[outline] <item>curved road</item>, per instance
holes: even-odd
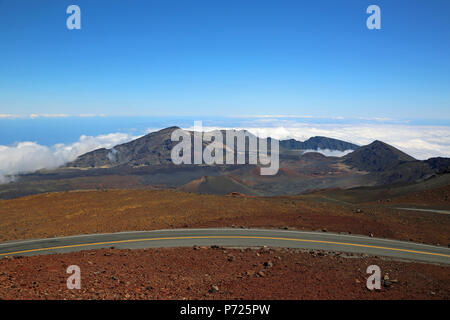
[[[450,214],[450,210],[433,209],[417,208],[409,208],[399,207],[395,209],[403,210],[416,211],[424,212],[428,212],[444,214]]]
[[[263,229],[173,229],[166,230],[127,232],[73,236],[56,238],[19,241],[0,243],[0,258],[7,256],[20,255],[32,255],[58,253],[64,253],[76,251],[111,247],[131,249],[157,247],[181,247],[197,245],[202,246],[218,245],[232,247],[258,247],[263,246],[296,248],[359,253],[435,263],[450,264],[450,252],[449,248],[409,242],[349,235],[330,233],[310,232]]]

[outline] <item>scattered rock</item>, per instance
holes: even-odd
[[[352,268],[348,273],[340,275],[350,284],[351,293],[347,294],[345,298],[356,298],[365,297],[365,261],[361,264],[356,260],[336,258],[334,251],[270,248],[271,254],[263,253],[263,248],[234,249],[220,247],[220,251],[214,251],[208,246],[205,251],[193,252],[193,247],[181,249],[167,250],[170,255],[178,257],[180,252],[186,255],[185,272],[177,272],[180,265],[174,266],[171,259],[165,259],[163,264],[154,266],[146,260],[137,260],[139,251],[128,251],[124,258],[120,258],[122,250],[111,251],[113,257],[103,257],[104,253],[111,250],[104,249],[98,250],[96,256],[87,252],[80,263],[93,262],[93,266],[101,266],[90,271],[96,276],[80,291],[73,295],[71,291],[65,290],[66,278],[53,271],[59,269],[60,265],[66,265],[67,261],[60,258],[47,259],[43,261],[55,261],[56,265],[39,262],[35,265],[36,269],[42,269],[41,273],[49,271],[56,276],[47,282],[47,274],[39,280],[39,285],[34,277],[22,278],[11,270],[26,267],[21,260],[8,262],[10,269],[3,269],[6,261],[0,260],[0,292],[1,299],[9,299],[15,295],[26,297],[34,297],[42,299],[46,297],[45,289],[49,287],[48,298],[67,299],[128,299],[126,293],[130,295],[129,299],[158,299],[172,297],[178,299],[197,297],[229,297],[228,289],[239,297],[243,297],[247,290],[239,291],[246,282],[265,281],[264,277],[273,278],[277,287],[284,289],[283,284],[287,283],[287,290],[296,281],[296,277],[321,281],[321,286],[327,278],[323,272],[328,272],[330,263],[333,268],[342,268],[357,261],[357,268]],[[397,262],[388,261],[382,269],[382,295],[378,298],[399,298],[412,296],[427,299],[445,298],[445,291],[437,288],[435,280],[445,279],[445,272],[436,278],[432,274],[418,278],[410,277],[403,271],[408,269],[397,268]],[[215,276],[214,269],[210,266],[224,265],[231,283],[225,286],[226,278]],[[163,259],[165,250],[150,249],[141,254],[147,259],[150,251],[157,259]],[[312,266],[321,266],[326,263],[327,268],[317,275],[309,271]],[[191,264],[198,264],[198,253],[203,256],[201,262],[205,264],[205,268],[194,268]],[[288,266],[294,265],[299,274],[290,277]],[[191,269],[196,269],[196,278],[190,276]],[[407,287],[407,279],[411,279],[412,288]],[[423,284],[417,291],[416,280]],[[409,264],[398,263],[406,268],[410,268]],[[261,296],[268,289],[262,287]],[[113,264],[111,259],[117,259],[117,263]],[[74,253],[78,258],[82,253]],[[317,255],[326,255],[317,259]],[[261,255],[256,258],[256,252]],[[366,257],[366,254],[356,255]],[[287,282],[279,284],[280,280]],[[396,280],[401,276],[402,281]],[[252,289],[251,295],[256,294]],[[299,255],[303,259],[296,259]],[[178,278],[171,275],[177,274]],[[211,273],[205,276],[205,272]],[[150,270],[145,268],[151,266]]]
[[[391,287],[393,283],[389,278],[388,274],[384,274],[386,275],[384,276],[382,281],[382,285],[387,288]]]
[[[218,286],[215,285],[211,286],[211,287],[209,291],[210,292],[212,293],[219,292],[219,290]]]

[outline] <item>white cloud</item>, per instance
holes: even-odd
[[[273,127],[274,123],[269,127],[260,122],[254,123],[259,126],[246,126],[230,128],[218,127],[203,127],[204,132],[219,129],[245,129],[261,137],[266,137],[270,136],[277,139],[287,139],[292,138],[303,141],[313,136],[325,136],[363,145],[370,143],[375,140],[380,140],[392,145],[409,154],[419,159],[426,159],[437,156],[450,157],[450,126],[421,126],[402,124],[312,124],[286,121],[282,120]],[[0,183],[9,182],[16,174],[31,172],[45,168],[50,169],[55,168],[75,159],[80,155],[102,147],[111,148],[118,144],[133,140],[139,137],[123,133],[113,133],[94,137],[82,135],[77,142],[70,144],[57,144],[51,147],[40,145],[34,142],[21,142],[11,146],[0,146]],[[320,150],[318,151],[328,156],[342,156],[350,151],[340,151]],[[149,133],[159,129],[152,128],[145,131]],[[192,127],[187,129],[192,131]]]
[[[306,119],[314,118],[318,118],[310,115],[251,115],[249,116],[235,116],[235,118],[248,118],[246,117],[253,118],[293,118],[308,118]]]
[[[74,116],[83,117],[104,117],[107,115],[103,114],[79,114]]]
[[[354,150],[348,150],[342,151],[336,150],[322,149],[314,150],[310,149],[312,150],[305,150],[304,153],[315,152],[320,153],[326,156],[341,157],[346,155],[347,154],[352,152]]]
[[[389,144],[419,159],[426,159],[437,156],[450,157],[450,128],[446,126],[424,126],[375,124],[359,125],[336,125],[314,124],[300,124],[296,127],[258,128],[256,131],[267,134],[279,139],[292,138],[301,140],[305,140],[313,136],[323,136],[330,137],[354,143],[360,145],[364,145],[372,142],[375,140],[380,140]],[[249,132],[254,129],[248,128]]]
[[[118,144],[124,143],[139,137],[123,133],[110,133],[112,134],[100,135],[95,137],[82,135],[77,142],[70,144],[57,144],[51,147],[40,145],[34,142],[21,142],[11,146],[6,146],[0,145],[0,183],[8,182],[14,179],[14,175],[31,172],[41,169],[54,169],[68,162],[75,160],[78,156],[99,148],[111,148]]]
[[[48,114],[39,114],[33,113],[31,114],[0,114],[0,119],[7,119],[28,118],[32,119],[41,118],[58,118],[77,117],[105,117],[105,114],[66,114],[62,113]]]
[[[42,117],[49,118],[62,118],[69,117],[72,115],[66,114],[30,114],[29,117],[33,119],[36,118]]]
[[[323,136],[334,138],[361,145],[366,145],[376,140],[380,140],[391,145],[416,158],[422,160],[437,156],[446,157],[450,157],[450,126],[425,126],[402,124],[384,124],[380,123],[362,124],[321,124],[301,123],[294,121],[279,120],[281,121],[272,121],[270,128],[259,121],[255,121],[251,126],[246,126],[221,129],[245,129],[260,137],[270,137],[282,140],[292,138],[302,141],[314,136]],[[203,130],[208,131],[218,129],[218,127],[203,127]]]
[[[0,114],[0,119],[11,119],[18,118],[22,117],[20,115],[8,114]]]

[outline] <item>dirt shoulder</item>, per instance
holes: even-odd
[[[315,198],[302,196],[292,197],[261,197],[204,195],[168,190],[109,190],[105,191],[77,191],[43,194],[8,200],[0,200],[0,242],[11,240],[52,237],[82,234],[175,228],[218,227],[242,227],[286,228],[335,232],[346,232],[394,239],[445,245],[450,244],[450,234],[447,229],[450,224],[450,215],[445,215],[395,210],[374,204],[356,205],[326,201],[319,201]]]
[[[7,299],[450,299],[450,286],[449,267],[445,266],[387,260],[363,255],[347,255],[329,252],[263,248],[243,249],[197,247],[135,250],[104,249],[62,254],[4,259],[0,260],[0,299]],[[369,291],[366,287],[366,268],[374,263],[381,268],[382,276],[388,275],[389,281],[384,281],[380,291]],[[78,265],[81,270],[81,290],[68,290],[66,284],[68,275],[65,271],[69,265]]]

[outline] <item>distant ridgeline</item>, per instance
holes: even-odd
[[[173,131],[179,129],[178,127],[170,127],[156,132],[153,132],[130,142],[118,145],[111,149],[98,149],[80,156],[74,161],[67,164],[66,167],[75,167],[86,168],[105,167],[120,166],[124,165],[133,166],[164,165],[172,164],[171,151],[178,142],[172,141],[171,136]],[[280,151],[281,156],[284,152],[288,153],[293,150],[325,150],[338,151],[355,150],[360,147],[355,144],[336,139],[324,137],[313,137],[303,142],[292,139],[279,141]],[[224,142],[227,146],[226,137],[227,131],[221,130],[225,140]],[[246,135],[253,136],[250,132],[245,131]],[[203,149],[209,144],[203,143]],[[192,137],[194,132],[188,131]],[[268,141],[272,140],[269,137]]]
[[[168,188],[183,191],[209,194],[243,194],[251,196],[264,196],[293,195],[325,189],[375,188],[386,188],[376,190],[394,190],[394,188],[407,188],[404,190],[421,190],[450,184],[450,158],[432,158],[423,161],[417,160],[394,147],[380,141],[375,141],[367,145],[361,146],[335,139],[324,137],[313,137],[303,142],[292,139],[279,141],[279,169],[274,175],[266,176],[261,174],[263,166],[251,163],[239,164],[189,164],[176,165],[172,161],[171,153],[180,141],[172,141],[172,133],[179,127],[170,127],[109,149],[102,148],[82,155],[72,162],[55,170],[40,170],[33,173],[20,175],[15,182],[0,185],[0,199],[6,199],[44,192],[85,189],[130,188]],[[343,156],[328,156],[311,150],[327,150],[339,152],[354,150]],[[194,132],[186,130],[185,139],[193,138]],[[210,144],[202,140],[201,152]],[[225,148],[230,148],[231,144],[223,140]],[[221,131],[225,138],[228,131]],[[389,191],[375,191],[381,194]],[[245,160],[250,155],[245,152]]]

